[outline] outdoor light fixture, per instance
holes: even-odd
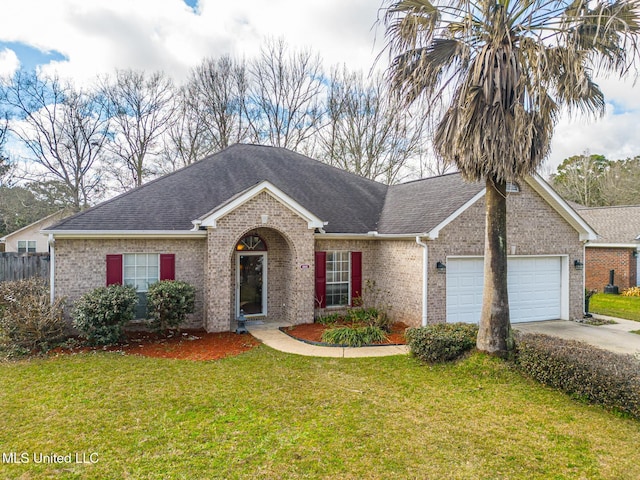
[[[436,268],[438,272],[443,273],[446,271],[446,265],[440,261],[439,260],[436,264]]]
[[[246,327],[246,318],[244,314],[244,312],[241,308],[239,315],[237,319],[237,327],[235,332],[236,334],[240,334],[249,333]]]
[[[574,266],[576,270],[583,270],[584,265],[580,260],[576,259],[574,262]]]

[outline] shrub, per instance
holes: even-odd
[[[620,294],[624,296],[635,297],[640,297],[640,286],[634,286],[636,287],[631,287],[625,290]]]
[[[354,347],[358,347],[379,342],[386,340],[386,336],[383,330],[377,327],[367,325],[365,326],[347,326],[332,328],[323,332],[322,341],[331,344]]]
[[[316,322],[320,324],[327,325],[335,324],[343,319],[343,316],[339,313],[334,313],[330,314],[324,315],[316,319]]]
[[[193,313],[195,306],[195,288],[186,282],[171,280],[166,280],[152,284],[147,293],[147,303],[149,324],[151,328],[157,331],[178,327],[185,319],[187,314]]]
[[[360,324],[377,327],[386,332],[390,332],[391,328],[391,322],[388,316],[385,312],[381,311],[374,307],[366,308],[362,307],[349,309],[345,317],[344,322],[351,323]]]
[[[40,277],[22,280],[5,282],[0,282],[0,341],[6,349],[19,352],[27,353],[35,349],[45,350],[63,337],[66,326],[63,314],[63,299],[57,299],[51,304],[48,285]]]
[[[107,345],[114,344],[121,340],[124,332],[124,326],[134,318],[138,297],[134,287],[113,284],[107,287],[99,287],[85,294],[76,302],[73,314],[73,324],[90,343],[97,345]]]
[[[435,324],[424,327],[408,329],[405,334],[410,348],[413,355],[424,361],[432,363],[450,361],[455,359],[475,347],[478,329],[477,325],[464,323],[443,323],[441,324]]]
[[[640,361],[632,356],[603,350],[585,343],[561,339],[540,334],[527,334],[519,333],[515,335],[516,343],[516,365],[526,374],[540,382],[563,391],[575,397],[610,408],[616,409],[640,418]]]

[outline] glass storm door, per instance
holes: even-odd
[[[266,280],[267,262],[267,256],[265,252],[237,252],[236,257],[236,314],[239,315],[241,309],[246,316],[259,316],[266,315],[266,296],[267,284]]]

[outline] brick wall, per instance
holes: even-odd
[[[208,331],[227,331],[234,328],[236,312],[235,285],[235,247],[239,240],[251,232],[257,232],[268,245],[268,305],[267,320],[277,320],[283,318],[290,322],[303,323],[312,321],[314,304],[314,233],[308,227],[307,222],[271,195],[263,192],[219,220],[216,227],[208,230],[206,280],[210,290],[206,292],[206,327]],[[268,216],[266,223],[262,221],[263,214]]]
[[[577,232],[525,182],[520,182],[520,193],[508,193],[507,208],[507,250],[510,255],[543,255],[554,254],[567,256],[569,265],[569,318],[581,318],[583,314],[583,272],[572,267],[575,259],[583,261],[583,245]],[[438,239],[429,242],[429,262],[428,269],[429,292],[428,309],[429,323],[446,322],[446,274],[438,273],[436,269],[436,261],[445,261],[450,256],[482,256],[484,252],[484,237],[485,203],[483,197],[441,231]]]
[[[597,290],[602,293],[605,286],[609,284],[609,274],[610,270],[615,270],[614,281],[614,285],[617,285],[621,291],[632,286],[636,286],[637,274],[637,258],[633,256],[635,249],[627,248],[591,247],[586,247],[585,267],[585,287],[590,290]]]
[[[136,239],[91,240],[55,239],[55,297],[67,297],[69,307],[83,294],[98,287],[106,286],[106,254],[143,253],[175,253],[175,279],[187,282],[196,287],[196,312],[188,317],[184,326],[198,328],[202,327],[204,295],[204,271],[202,266],[205,259],[205,239]]]

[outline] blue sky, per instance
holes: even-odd
[[[266,37],[282,37],[293,47],[310,48],[319,53],[328,65],[343,64],[368,72],[382,46],[384,31],[374,27],[382,0],[242,0],[235,2],[219,0],[3,0],[3,11],[0,17],[0,76],[11,75],[17,68],[38,69],[74,79],[77,83],[90,82],[99,74],[110,73],[116,68],[163,70],[179,82],[206,56],[214,57],[227,54],[249,57],[255,55]],[[631,81],[623,83],[609,79],[601,82],[608,104],[607,114],[597,122],[565,118],[560,121],[554,137],[548,171],[552,170],[566,157],[584,152],[601,153],[612,159],[640,155],[640,93]]]

